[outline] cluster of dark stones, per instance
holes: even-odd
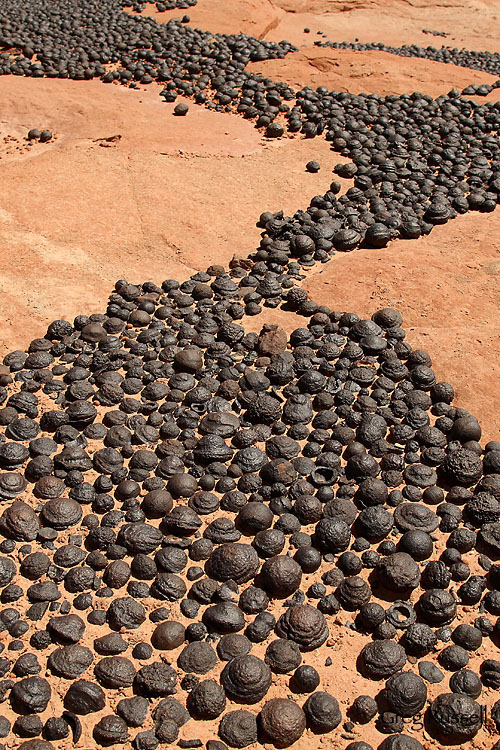
[[[434,227],[471,210],[486,212],[494,210],[500,193],[500,156],[498,138],[500,107],[497,103],[478,104],[454,90],[435,99],[420,93],[383,96],[330,91],[323,86],[295,91],[289,86],[247,71],[248,62],[282,57],[296,49],[286,41],[277,44],[242,35],[213,34],[186,26],[187,16],[161,24],[152,19],[124,12],[120,0],[84,4],[70,0],[55,5],[49,0],[31,3],[7,0],[0,10],[0,63],[0,74],[72,78],[78,80],[100,77],[104,82],[136,86],[157,81],[165,84],[161,94],[167,102],[174,102],[180,94],[192,98],[197,103],[219,111],[234,112],[254,122],[269,137],[279,137],[287,131],[311,138],[322,134],[332,145],[332,149],[351,161],[336,165],[335,173],[354,182],[343,195],[340,184],[334,180],[324,194],[315,196],[308,207],[291,217],[266,213],[261,223],[265,233],[258,256],[278,275],[291,262],[307,266],[326,261],[337,251],[347,252],[361,245],[381,249],[394,238],[414,239],[429,233]],[[422,55],[496,72],[498,55],[459,50],[412,47],[390,48],[380,44],[325,43],[340,48],[381,49],[407,55]],[[497,84],[467,87],[462,94],[488,94]]]
[[[385,735],[379,750],[422,750],[420,742],[403,734],[405,720],[426,712],[430,730],[445,743],[465,742],[476,735],[483,719],[478,699],[484,687],[500,688],[500,661],[486,659],[476,674],[468,662],[486,638],[497,638],[500,607],[500,513],[500,443],[480,446],[481,428],[471,413],[453,406],[453,387],[436,381],[429,355],[408,345],[398,312],[386,308],[367,320],[318,305],[298,285],[305,268],[360,245],[379,248],[395,237],[413,239],[467,210],[492,211],[500,195],[499,106],[468,101],[456,90],[436,99],[420,94],[384,97],[306,89],[297,92],[244,70],[249,61],[285,56],[293,46],[263,42],[244,35],[212,35],[173,21],[163,25],[124,13],[122,2],[24,4],[8,0],[0,10],[0,73],[165,84],[164,98],[172,103],[180,93],[220,111],[237,111],[276,138],[287,129],[311,137],[323,134],[349,163],[336,165],[335,173],[355,183],[343,196],[338,182],[292,217],[263,213],[261,247],[248,259],[195,274],[183,283],[117,283],[105,313],[52,322],[45,336],[6,356],[0,372],[0,574],[1,628],[9,635],[0,658],[0,701],[8,701],[18,718],[0,717],[0,735],[16,734],[24,750],[46,750],[72,733],[75,743],[94,713],[93,737],[100,746],[130,743],[139,750],[177,742],[180,729],[190,718],[213,721],[220,739],[208,742],[207,750],[246,746],[259,739],[283,747],[294,743],[308,727],[318,733],[332,732],[346,719],[306,655],[324,646],[340,610],[351,613],[351,626],[366,638],[356,668],[382,688],[378,699],[357,695],[349,708],[349,719],[361,724],[374,720]],[[242,321],[268,307],[295,311],[305,322],[288,337],[282,329],[264,324],[260,334],[247,333]],[[292,697],[269,698],[274,674],[287,674]],[[53,694],[52,673],[59,679],[61,714],[41,720]],[[441,669],[450,672],[449,688],[428,705],[427,683],[444,679]],[[148,619],[154,625],[150,638],[128,645],[127,632],[139,633]],[[456,624],[457,616],[473,607],[479,616],[470,624]],[[122,689],[134,693],[112,708],[109,698]],[[436,532],[446,539],[446,550],[436,554]],[[352,742],[348,750],[371,750],[366,743]],[[266,646],[263,659],[251,651],[260,644]],[[500,728],[500,703],[491,713]],[[484,59],[469,52],[468,63]],[[149,716],[155,728],[143,729]]]
[[[41,143],[45,143],[51,140],[53,136],[52,132],[48,130],[41,131],[37,128],[33,128],[28,131],[27,137],[28,141],[37,141]]]
[[[407,344],[399,313],[381,309],[368,321],[315,304],[287,273],[275,278],[279,294],[264,294],[270,276],[265,264],[248,261],[227,273],[217,265],[181,284],[169,279],[162,284],[117,282],[105,313],[52,322],[44,337],[5,357],[0,373],[0,499],[0,623],[9,637],[0,657],[0,695],[18,715],[13,726],[2,718],[1,729],[26,739],[23,750],[44,750],[94,718],[93,738],[100,745],[131,743],[139,750],[177,741],[181,726],[190,719],[212,720],[219,736],[207,750],[246,746],[260,739],[284,748],[297,740],[308,727],[319,734],[334,731],[343,719],[337,698],[321,688],[321,676],[308,662],[308,653],[324,647],[340,610],[351,613],[352,627],[365,637],[356,668],[383,688],[378,699],[354,695],[348,716],[360,724],[376,719],[378,731],[388,734],[381,750],[401,747],[405,720],[426,711],[432,731],[445,743],[471,739],[481,727],[481,686],[500,686],[500,663],[488,658],[477,673],[467,667],[484,638],[495,637],[500,609],[500,572],[491,560],[500,554],[500,443],[480,446],[481,428],[471,413],[453,406],[453,387],[436,380],[429,355]],[[288,337],[278,326],[264,325],[260,334],[247,333],[242,323],[246,313],[256,314],[262,303],[293,308],[305,323]],[[450,687],[427,706],[427,683],[443,672],[427,656],[432,655],[450,675]],[[291,696],[266,699],[275,674],[288,674]],[[49,675],[59,677],[61,714],[40,720],[55,690]],[[472,624],[453,625],[459,613],[472,606],[485,613]],[[153,627],[151,636],[130,646],[126,634],[139,632],[148,618]],[[132,691],[111,713],[109,698],[119,690]],[[446,548],[436,560],[436,531],[446,539]],[[485,574],[472,574],[469,564],[478,559]],[[266,647],[263,656],[251,652],[260,643]],[[150,714],[155,729],[142,729]]]
[[[449,36],[449,32],[443,32],[435,30],[423,29],[422,28],[422,33],[426,34],[427,35],[431,35],[437,37],[445,37]]]
[[[328,41],[324,42],[317,40],[314,46],[327,47],[335,49],[350,49],[360,51],[380,51],[403,57],[420,58],[480,71],[494,75],[500,76],[500,54],[487,51],[474,51],[463,48],[452,47],[443,45],[439,48],[432,46],[422,47],[417,44],[397,46],[388,45],[378,42],[363,43],[359,42],[340,42]],[[423,33],[439,36],[447,36],[443,33],[423,30]]]
[[[148,4],[154,4],[158,12],[164,12],[169,10],[180,9],[186,10],[196,5],[198,0],[122,0],[122,7],[127,8],[132,8],[133,12],[140,13],[146,8]],[[185,22],[189,21],[189,17],[187,17]]]
[[[215,89],[228,105],[233,101],[248,76],[244,69],[249,61],[282,57],[294,47],[286,42],[277,44],[257,39],[245,34],[236,35],[214,34],[185,26],[180,19],[173,19],[165,24],[157,23],[154,19],[130,14],[124,11],[120,0],[107,0],[103,2],[84,2],[68,0],[55,4],[47,0],[28,5],[20,0],[7,0],[0,9],[0,49],[7,50],[0,55],[0,74],[8,74],[81,80],[99,77],[106,82],[117,80],[125,84],[135,81],[145,84],[155,81],[166,82],[168,90],[194,97],[203,102],[202,95],[207,88]],[[108,73],[106,66],[111,64],[117,69]]]
[[[500,124],[500,108],[498,104],[479,105],[460,96],[456,90],[435,99],[423,94],[400,95],[352,94],[345,92],[330,92],[323,86],[316,90],[306,87],[297,92],[294,105],[287,115],[289,129],[311,135],[323,132],[333,149],[350,161],[334,166],[334,172],[342,178],[352,179],[354,184],[342,193],[340,183],[334,180],[325,194],[315,196],[305,211],[299,210],[292,217],[268,213],[262,214],[260,224],[265,231],[257,257],[265,261],[274,272],[283,268],[291,261],[305,267],[327,261],[337,252],[349,252],[361,245],[370,248],[383,248],[393,239],[415,239],[430,233],[433,228],[471,210],[487,213],[496,209],[500,190],[500,152],[497,134]]]

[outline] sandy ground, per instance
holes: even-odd
[[[0,170],[2,189],[0,199],[0,242],[5,251],[0,254],[0,344],[3,353],[28,343],[54,318],[73,318],[76,314],[101,311],[114,282],[120,277],[141,282],[147,278],[159,282],[170,277],[182,280],[215,262],[228,263],[235,254],[245,257],[259,244],[260,231],[255,224],[262,210],[293,212],[315,194],[324,193],[333,177],[331,170],[339,160],[324,139],[309,141],[299,137],[268,140],[247,121],[192,105],[186,118],[174,117],[173,107],[158,96],[158,85],[139,92],[94,81],[79,83],[11,77],[0,78]],[[27,146],[26,131],[39,125],[53,129],[54,142]],[[325,165],[317,175],[306,172],[305,165],[312,157]]]
[[[323,139],[307,141],[298,136],[269,141],[238,116],[215,114],[191,104],[187,117],[176,119],[154,85],[134,91],[98,82],[77,82],[1,77],[0,86],[0,354],[27,346],[31,339],[42,334],[50,320],[103,310],[114,281],[121,277],[136,282],[174,277],[180,280],[214,262],[227,263],[233,255],[245,256],[255,249],[260,235],[255,223],[262,211],[283,209],[287,214],[307,205],[311,197],[326,190],[338,159]],[[402,312],[410,343],[430,351],[438,378],[450,381],[456,388],[457,404],[471,410],[482,422],[484,440],[500,439],[496,406],[500,369],[499,338],[500,213],[485,215],[471,213],[437,229],[417,242],[394,242],[385,250],[362,250],[338,255],[328,264],[314,268],[304,284],[313,298],[335,309],[355,311],[368,317],[378,308],[392,305]],[[422,91],[435,95],[470,83],[493,82],[493,76],[424,60],[408,60],[380,53],[357,53],[314,48],[315,39],[467,46],[472,49],[500,50],[500,9],[497,2],[401,0],[241,0],[225,5],[215,0],[201,0],[189,12],[192,25],[220,32],[246,32],[270,40],[290,39],[300,50],[281,61],[267,61],[251,68],[297,86],[325,84],[338,90],[387,92]],[[306,659],[322,670],[322,689],[330,689],[341,701],[343,712],[354,695],[373,692],[373,685],[351,669],[362,643],[351,630],[336,627],[328,649]],[[352,738],[315,737],[309,731],[295,747],[343,748],[351,739],[364,739],[376,746],[384,738],[371,727],[357,727]],[[50,128],[56,136],[50,144],[28,146],[25,135],[31,127]],[[302,324],[292,315],[266,309],[264,318],[292,329]],[[469,746],[489,750],[496,740],[489,723]],[[190,721],[182,731],[183,738],[207,737],[212,727]],[[476,671],[482,658],[500,656],[488,640],[469,664]],[[303,167],[311,158],[320,161],[321,172],[311,175]],[[278,678],[272,694],[287,694],[287,679]],[[444,39],[421,33],[430,28],[450,34]],[[137,631],[126,636],[131,644],[148,636]],[[248,320],[248,327],[260,329],[263,315]],[[491,703],[498,697],[488,689],[480,700]],[[89,748],[90,726],[78,747]],[[176,16],[179,12],[155,14],[161,21]],[[426,749],[440,746],[424,734]],[[331,668],[323,665],[327,655],[334,659]],[[404,730],[421,738],[420,728]],[[431,699],[443,686],[429,689]],[[6,744],[14,750],[18,739]]]

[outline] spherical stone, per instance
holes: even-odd
[[[309,665],[302,665],[293,673],[293,683],[294,687],[298,692],[305,693],[313,692],[320,685],[320,678],[319,674],[315,668]]]
[[[303,707],[307,720],[308,725],[316,732],[322,733],[329,732],[336,728],[340,723],[342,719],[340,708],[337,700],[327,692],[318,691],[310,695]]]
[[[251,649],[251,643],[246,636],[238,633],[229,633],[231,634],[224,635],[217,644],[217,653],[220,659],[224,661],[229,661],[238,656],[246,655]]]
[[[142,694],[148,697],[158,697],[171,695],[176,693],[177,674],[173,668],[169,665],[161,662],[153,662],[142,667],[138,671],[134,681],[134,685],[138,694]]]
[[[455,693],[441,693],[432,703],[430,707],[430,717],[437,734],[446,740],[465,741],[472,739],[477,733],[481,727],[482,722],[481,708],[477,702],[468,696]]]
[[[155,708],[153,712],[153,717],[156,722],[161,722],[167,719],[174,722],[180,729],[190,718],[189,713],[185,707],[177,700],[171,697],[167,697],[162,699]]]
[[[480,479],[482,472],[482,459],[474,453],[464,448],[461,448],[451,453],[448,453],[443,466],[443,470],[450,482],[454,485],[459,485],[469,487],[474,484]]]
[[[226,697],[223,689],[218,683],[213,680],[206,680],[199,683],[190,693],[187,700],[187,704],[189,712],[194,718],[204,720],[212,720],[216,718],[225,710],[226,704]]]
[[[256,551],[252,546],[235,542],[236,543],[223,544],[215,548],[209,559],[209,563],[212,574],[217,580],[222,581],[233,580],[237,583],[244,583],[252,579],[255,575],[259,567],[259,559]]]
[[[176,648],[184,643],[185,637],[185,628],[181,623],[171,620],[158,624],[155,629],[151,638],[151,642],[154,647],[159,650],[171,650]]]
[[[189,109],[189,107],[186,103],[180,102],[182,103],[179,103],[175,106],[173,111],[175,116],[184,116],[188,113]]]
[[[3,588],[10,584],[16,574],[16,566],[13,560],[7,557],[0,557],[0,588]]]
[[[360,653],[360,659],[364,670],[370,679],[381,679],[385,677],[389,677],[402,669],[406,662],[406,655],[403,647],[391,640],[381,640],[371,642],[364,646]]]
[[[282,639],[278,639],[271,642],[267,647],[265,655],[265,661],[274,673],[281,674],[285,674],[297,668],[303,660],[298,646],[295,642]]]
[[[125,657],[115,656],[102,658],[96,665],[94,669],[94,673],[99,683],[104,686],[110,688],[130,687],[132,685],[136,672],[135,668],[131,661]]]
[[[82,638],[85,631],[85,623],[78,615],[74,614],[70,615],[65,615],[51,618],[48,623],[48,630],[59,639],[67,643],[76,643]]]
[[[231,602],[221,602],[206,609],[203,615],[203,622],[211,629],[217,633],[223,634],[237,632],[241,630],[245,627],[245,619],[242,610],[237,606]]]
[[[23,713],[41,713],[46,709],[51,697],[51,687],[48,681],[43,678],[36,676],[31,676],[16,682],[12,688],[11,696],[12,704],[16,707]]]
[[[140,603],[129,597],[123,597],[113,601],[107,611],[107,619],[109,626],[118,631],[123,627],[127,629],[137,629],[146,619],[145,609]]]
[[[377,567],[377,572],[380,581],[385,588],[398,593],[407,591],[415,588],[419,585],[420,579],[420,568],[410,555],[404,552],[397,552],[381,559]]]
[[[315,531],[315,537],[320,548],[323,552],[336,554],[342,552],[348,548],[351,537],[350,529],[346,522],[342,520],[334,518],[327,517],[322,519],[316,524]]]
[[[244,710],[237,710],[226,713],[223,717],[219,725],[219,735],[223,741],[233,748],[243,748],[257,741],[257,724],[256,717],[248,711]]]
[[[85,647],[75,644],[71,644],[57,649],[50,654],[47,664],[51,671],[58,675],[67,679],[75,679],[85,672],[94,660],[94,656],[91,650]]]
[[[230,698],[248,704],[256,703],[264,697],[270,687],[272,680],[271,669],[262,660],[251,654],[236,657],[226,664],[221,674],[221,683],[225,691]]]
[[[302,578],[302,570],[299,564],[291,558],[285,555],[280,555],[269,558],[265,561],[261,569],[262,585],[271,597],[283,599],[294,593],[300,586]]]
[[[423,745],[414,737],[404,734],[392,734],[384,739],[377,749],[380,750],[424,750]]]
[[[405,717],[409,717],[413,716],[421,711],[425,705],[427,698],[427,689],[423,680],[420,676],[410,672],[404,672],[394,675],[387,681],[385,689],[385,696],[390,710],[399,715]]]
[[[123,744],[128,741],[129,737],[128,732],[128,728],[124,720],[117,716],[109,715],[102,718],[95,726],[93,732],[94,739],[101,745]]]
[[[373,719],[379,711],[375,699],[370,696],[360,695],[354,700],[349,713],[354,719],[356,721],[360,723],[367,723]]]
[[[306,727],[306,716],[301,707],[291,700],[280,698],[275,698],[265,703],[260,713],[261,726],[264,732],[277,747],[287,747],[297,741],[302,735]]]
[[[20,541],[24,541],[29,542],[35,539],[39,530],[39,520],[32,508],[21,500],[15,500],[5,509],[0,517],[0,527],[5,537]]]
[[[437,589],[430,589],[422,594],[418,601],[418,609],[424,621],[433,626],[441,626],[450,623],[455,617],[457,610],[456,600],[451,592],[447,590]]]
[[[216,653],[209,643],[196,641],[184,647],[177,660],[178,667],[187,673],[204,674],[211,670],[216,665],[217,661]]]
[[[124,698],[119,701],[116,708],[117,712],[129,727],[135,727],[135,728],[143,726],[149,712],[149,704],[146,698],[139,696],[134,696],[130,698]]]
[[[308,651],[316,649],[320,646],[327,640],[329,633],[328,626],[325,618],[322,613],[314,607],[307,605],[295,605],[287,609],[280,617],[276,626],[276,632],[279,637],[295,641],[298,645],[301,651]]]
[[[269,124],[266,129],[266,136],[269,138],[278,138],[282,136],[284,132],[284,130],[281,124],[275,122]]]
[[[468,669],[461,669],[452,675],[449,682],[452,692],[467,695],[474,699],[478,698],[482,691],[482,685],[480,677],[474,672]]]

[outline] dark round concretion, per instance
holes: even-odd
[[[362,695],[355,699],[350,709],[349,714],[356,722],[364,724],[370,721],[378,713],[378,708],[375,699],[370,696]]]
[[[257,571],[259,564],[258,557],[256,551],[249,545],[237,543],[224,544],[216,548],[210,557],[210,569],[212,573],[217,580],[225,581],[230,579],[240,583],[244,583],[252,578]]]
[[[309,665],[301,665],[294,673],[292,679],[294,689],[299,692],[304,693],[309,693],[314,691],[320,684],[320,677],[316,669]]]
[[[385,689],[385,698],[390,710],[404,717],[410,717],[420,712],[423,708],[427,699],[427,689],[424,681],[420,676],[410,672],[403,672],[393,675],[387,682]]]
[[[404,734],[392,734],[385,738],[378,747],[378,750],[423,750],[423,745],[414,737]]]
[[[154,647],[159,650],[171,650],[176,648],[184,642],[185,638],[185,628],[181,623],[174,621],[166,621],[156,626],[151,638],[151,642]]]
[[[282,639],[278,639],[270,643],[267,647],[265,655],[265,661],[274,673],[280,673],[284,674],[295,669],[300,665],[302,658],[298,645],[295,642]]]
[[[297,741],[302,735],[306,727],[306,715],[300,706],[292,700],[281,698],[275,698],[265,703],[260,713],[260,724],[264,733],[273,743],[276,747],[287,747]]]
[[[251,649],[251,643],[246,636],[239,633],[231,633],[223,636],[217,644],[217,653],[220,659],[224,661],[229,661],[237,656],[242,656],[247,654]]]
[[[435,730],[439,736],[446,740],[459,741],[466,741],[472,739],[480,729],[482,720],[480,706],[475,700],[467,695],[455,693],[441,693],[432,703],[430,707],[430,716]]]
[[[340,724],[342,717],[338,701],[327,692],[318,691],[309,696],[303,707],[306,717],[308,725],[316,732],[324,733],[333,730]]]
[[[415,561],[405,552],[397,552],[382,559],[377,567],[377,572],[382,585],[390,590],[398,593],[408,591],[417,587],[420,580],[420,573],[419,568]]]
[[[243,613],[241,609],[231,602],[222,602],[207,608],[203,616],[203,620],[208,627],[217,633],[223,634],[237,632],[243,629],[245,625],[245,621]]]
[[[449,683],[451,691],[455,693],[460,693],[468,696],[474,699],[478,698],[482,691],[482,685],[480,677],[474,671],[467,669],[460,669],[451,676]]]
[[[193,690],[189,694],[187,703],[189,712],[196,718],[204,720],[212,720],[218,717],[224,711],[226,704],[226,698],[223,688],[216,682],[212,680],[206,680],[197,684]]]
[[[272,557],[264,562],[261,569],[262,584],[270,596],[269,597],[283,599],[294,593],[300,586],[302,575],[302,571],[300,566],[295,560],[285,555]]]
[[[404,666],[406,662],[406,655],[402,646],[390,640],[378,640],[367,644],[362,650],[360,654],[360,658],[363,669],[370,679],[379,679],[390,676],[401,670]]]
[[[279,637],[294,641],[299,647],[301,651],[309,651],[317,648],[325,642],[328,637],[329,633],[327,622],[321,612],[309,605],[298,605],[292,606],[281,615],[276,625],[276,632]]]
[[[84,680],[79,680],[72,683],[67,690],[64,700],[64,704],[67,709],[78,715],[85,715],[99,711],[103,709],[105,705],[105,694],[101,687],[92,682]]]
[[[221,683],[230,699],[246,703],[255,703],[261,700],[267,692],[272,682],[271,670],[267,664],[252,654],[234,657],[225,667],[221,674]]]
[[[226,713],[223,717],[219,725],[219,735],[224,742],[231,748],[244,748],[251,744],[257,740],[257,722],[255,716],[247,710],[241,709]]]
[[[180,669],[187,673],[205,674],[213,668],[217,662],[217,658],[214,650],[208,643],[197,641],[186,645],[179,655],[177,662]]]

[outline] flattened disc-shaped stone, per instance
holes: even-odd
[[[70,645],[56,649],[50,655],[48,661],[48,665],[51,670],[58,675],[67,679],[75,679],[81,676],[88,668],[92,664],[94,657],[92,651],[85,647],[77,645]]]
[[[419,503],[408,502],[398,505],[394,511],[394,520],[396,525],[401,532],[417,529],[429,533],[437,529],[439,524],[439,520],[436,514],[429,508]]]
[[[237,543],[222,544],[214,550],[210,558],[210,567],[213,575],[217,580],[226,581],[231,579],[238,583],[244,583],[252,579],[255,575],[259,567],[259,560],[258,555],[254,548],[250,545]]]
[[[83,513],[81,505],[76,501],[70,498],[59,498],[50,500],[44,504],[41,515],[43,521],[46,525],[59,530],[65,529],[75,525],[79,522],[82,517]]]
[[[483,525],[479,532],[479,537],[481,541],[497,554],[500,554],[500,522],[494,522],[492,523],[488,523]]]
[[[19,495],[25,490],[27,483],[23,476],[21,474],[13,472],[2,472],[0,475],[0,499],[5,500],[13,499]]]
[[[360,659],[365,672],[369,678],[377,680],[389,677],[402,669],[406,662],[406,655],[403,647],[391,640],[379,640],[367,644],[362,650],[360,654]]]
[[[11,538],[17,541],[32,541],[36,538],[39,528],[39,520],[32,508],[21,500],[15,500],[9,507],[5,509],[0,518],[0,527],[2,531],[7,538]]]

